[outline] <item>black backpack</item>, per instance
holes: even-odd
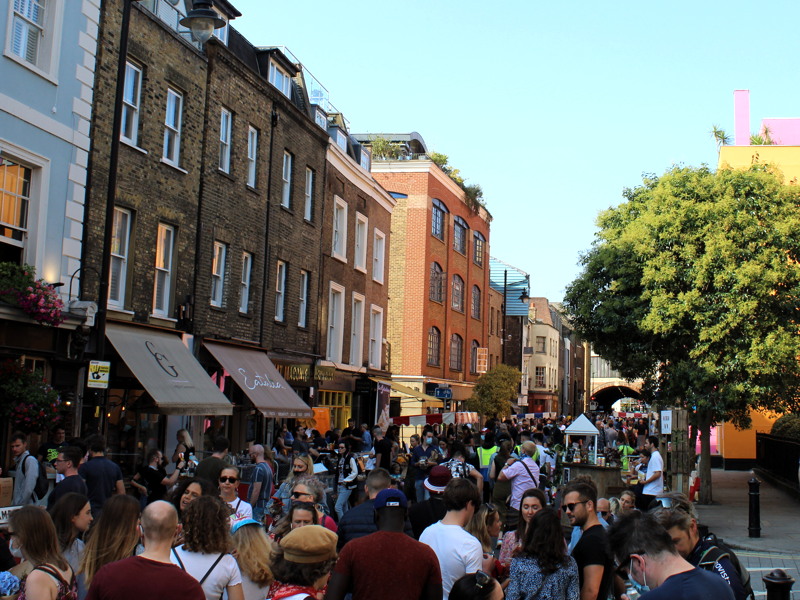
[[[23,460],[22,469],[22,474],[25,475],[26,467],[30,458],[33,458],[37,464],[38,468],[37,478],[33,493],[37,500],[43,500],[49,489],[49,484],[47,476],[47,472],[44,464],[31,455],[30,455]]]
[[[698,566],[699,567],[709,571],[713,571],[716,564],[720,560],[724,558],[728,558],[736,570],[742,583],[747,598],[754,600],[755,596],[751,583],[751,577],[747,569],[743,566],[734,552],[726,545],[717,539],[713,533],[703,538],[715,544],[705,550],[701,556]]]

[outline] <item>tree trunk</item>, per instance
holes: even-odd
[[[699,499],[699,504],[711,504],[713,500],[712,491],[710,456],[711,412],[706,410],[702,410],[698,412],[698,426],[701,442],[701,453],[699,473],[701,480]]]

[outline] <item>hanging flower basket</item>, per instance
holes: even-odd
[[[51,326],[59,326],[63,321],[62,312],[64,308],[63,302],[53,286],[48,284],[42,279],[35,279],[35,269],[28,265],[20,265],[3,261],[0,265],[0,299],[10,304],[18,306],[28,315],[40,324]]]
[[[0,415],[9,420],[15,428],[27,432],[38,432],[51,428],[61,420],[60,411],[61,401],[57,391],[44,381],[41,371],[30,371],[26,369],[15,360],[7,360],[0,363]]]

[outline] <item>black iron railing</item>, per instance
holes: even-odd
[[[798,488],[798,468],[800,464],[800,442],[789,439],[762,433],[756,433],[756,458],[758,466],[775,476]]]

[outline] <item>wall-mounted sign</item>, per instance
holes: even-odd
[[[109,384],[110,376],[110,369],[111,363],[107,361],[102,361],[92,360],[89,365],[87,387],[90,388],[94,388],[107,389]]]

